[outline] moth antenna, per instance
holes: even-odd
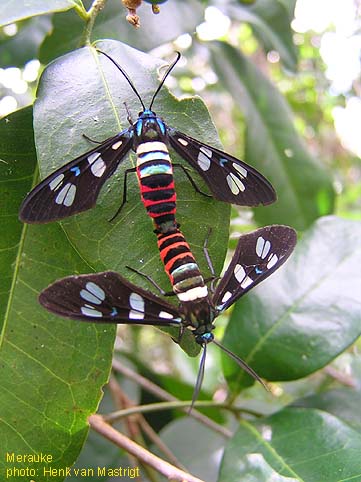
[[[214,343],[224,352],[232,359],[245,371],[253,378],[259,382],[267,391],[271,391],[267,385],[251,367],[243,360],[232,352],[219,342],[214,339],[213,342]]]
[[[176,54],[176,58],[168,68],[163,77],[159,85],[152,98],[149,108],[149,110],[151,110],[156,97],[159,92],[164,84],[165,81],[168,76],[176,64],[179,60],[181,56],[180,52],[177,51]]]
[[[96,47],[96,51],[102,54],[106,57],[115,65],[125,78],[139,100],[142,106],[143,110],[147,110],[140,95],[136,89],[133,83],[128,75],[122,67],[109,55],[105,52],[97,48]]]
[[[188,411],[188,414],[193,410],[194,404],[198,397],[203,380],[204,376],[205,366],[206,354],[206,350],[207,344],[204,344],[203,347],[203,354],[202,352],[198,373],[196,383],[193,394],[192,399],[191,405]]]

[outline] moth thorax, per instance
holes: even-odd
[[[189,327],[194,330],[194,336],[202,335],[213,330],[214,311],[211,304],[208,295],[206,298],[195,300],[197,301],[182,302],[180,306],[180,310],[182,313],[185,321],[185,325]]]

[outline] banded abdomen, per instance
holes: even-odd
[[[208,290],[195,259],[183,235],[179,229],[175,229],[172,233],[157,233],[158,242],[158,246],[165,270],[170,279],[174,291],[182,302],[193,301],[200,298],[205,298],[208,294]]]
[[[146,209],[148,214],[153,220],[156,226],[157,230],[163,231],[165,226],[168,227],[164,230],[172,229],[176,227],[175,215],[176,211],[176,195],[173,174],[173,170],[167,147],[163,142],[157,141],[148,141],[139,144],[136,151],[137,155],[137,174],[140,187],[142,201]]]

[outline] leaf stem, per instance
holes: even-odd
[[[167,462],[161,459],[119,432],[109,425],[105,421],[100,415],[91,415],[88,420],[91,427],[93,429],[118,446],[156,470],[170,480],[182,482],[203,482],[203,481],[173,466]]]
[[[91,35],[96,18],[99,13],[104,7],[107,0],[94,0],[91,6],[88,11],[82,11],[82,15],[78,9],[79,14],[84,20],[85,18],[86,23],[83,34],[81,44],[82,46],[86,45],[90,45],[91,41],[90,40]]]

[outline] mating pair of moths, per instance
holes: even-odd
[[[103,184],[113,173],[132,148],[137,154],[137,167],[125,170],[123,200],[118,212],[126,201],[126,179],[129,172],[136,172],[143,203],[154,224],[161,259],[179,302],[178,308],[150,292],[135,286],[117,273],[110,271],[64,278],[54,283],[40,293],[39,301],[46,309],[58,315],[82,321],[167,326],[179,326],[179,340],[186,328],[191,329],[197,342],[203,349],[194,398],[198,393],[203,377],[207,343],[213,341],[253,377],[261,381],[255,372],[244,362],[214,339],[214,319],[250,289],[278,269],[290,255],[296,243],[296,233],[291,227],[276,225],[268,226],[241,236],[232,259],[225,273],[214,290],[212,282],[209,289],[204,279],[176,220],[176,194],[174,186],[173,171],[168,149],[169,145],[202,176],[214,197],[222,201],[245,206],[268,205],[276,200],[276,194],[270,183],[256,170],[232,156],[188,136],[168,126],[152,110],[152,105],[167,76],[179,59],[180,53],[168,69],[154,94],[148,110],[126,73],[117,62],[104,52],[99,51],[115,64],[137,96],[143,108],[136,121],[129,127],[51,174],[30,192],[24,201],[20,213],[20,220],[29,223],[42,223],[58,220],[93,207]],[[201,193],[186,169],[179,165],[197,191]],[[205,252],[214,281],[215,277],[206,248]]]

